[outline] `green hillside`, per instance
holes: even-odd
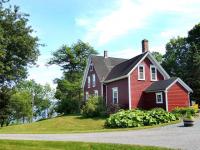
[[[104,124],[105,120],[103,119],[86,119],[81,117],[81,116],[72,115],[70,116],[64,116],[46,120],[36,122],[28,124],[16,125],[0,128],[0,133],[64,133],[83,132],[89,132],[101,130],[104,130]]]

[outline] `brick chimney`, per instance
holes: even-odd
[[[104,58],[108,58],[108,51],[104,50]]]
[[[148,40],[144,39],[143,41],[142,39],[142,53],[149,51],[149,49]]]

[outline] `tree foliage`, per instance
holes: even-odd
[[[92,54],[97,54],[97,52],[87,43],[81,42],[83,41],[78,40],[77,43],[73,44],[70,46],[64,45],[59,49],[55,52],[53,53],[53,57],[50,61],[49,64],[55,64],[60,66],[63,71],[63,76],[61,79],[57,79],[57,85],[55,97],[58,99],[57,108],[57,112],[66,114],[71,113],[79,112],[80,102],[82,98],[82,94],[81,83],[83,74],[87,61],[88,56]]]
[[[33,65],[37,58],[39,54],[38,46],[39,48],[38,38],[32,35],[34,31],[31,26],[28,25],[28,15],[20,12],[17,6],[5,8],[4,3],[8,0],[0,0],[0,119],[1,125],[9,123],[11,110],[10,107],[10,99],[12,91],[12,87],[22,79],[26,78],[27,74],[27,70],[28,66]]]
[[[23,92],[28,93],[29,93],[30,96],[31,106],[33,113],[33,117],[38,118],[36,117],[41,117],[45,110],[47,110],[50,106],[54,98],[54,92],[50,87],[48,84],[43,86],[37,83],[33,80],[25,80],[21,82],[16,86],[16,89],[17,93]]]
[[[163,55],[161,53],[157,52],[152,52],[152,54],[156,60],[160,63],[162,63],[163,57]]]
[[[164,59],[162,63],[162,65],[171,76],[177,76],[181,78],[192,88],[194,92],[192,95],[193,99],[198,100],[200,101],[200,51],[200,23],[196,25],[188,32],[188,36],[184,38],[180,37],[179,37],[172,39],[167,43],[166,48],[166,54],[164,55]]]
[[[25,122],[25,119],[29,121],[31,120],[32,116],[32,103],[31,98],[32,98],[29,92],[23,91],[19,92],[18,92],[12,95],[10,101],[10,106],[12,111],[12,115],[13,119],[18,120],[22,119],[23,123]]]

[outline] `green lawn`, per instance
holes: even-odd
[[[149,126],[137,128],[133,128],[115,129],[106,129],[104,126],[105,119],[86,119],[81,117],[77,115],[71,115],[69,116],[64,116],[46,120],[41,121],[28,124],[18,125],[14,125],[6,127],[0,128],[0,134],[7,133],[12,133],[21,134],[23,133],[28,134],[33,133],[31,134],[36,134],[44,133],[42,134],[55,133],[74,133],[89,132],[93,132],[112,131],[127,130],[144,129],[154,127],[156,126]],[[163,124],[162,126],[165,125],[167,124]],[[160,126],[162,125],[157,125]]]
[[[75,142],[61,142],[43,141],[23,141],[5,140],[0,140],[0,150],[170,150],[166,148],[155,147],[143,146],[130,145],[114,144],[91,143]]]

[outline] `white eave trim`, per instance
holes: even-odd
[[[85,70],[84,69],[84,74],[81,86],[81,88],[85,88],[84,87],[86,80],[89,69],[89,68],[91,61],[91,54],[88,58]]]
[[[169,85],[166,89],[166,91],[177,82],[179,82],[187,91],[192,93],[193,91],[186,83],[179,78],[176,79],[176,80]]]
[[[158,70],[164,77],[164,79],[169,79],[170,77],[169,75],[164,69],[156,60],[152,55],[150,52],[147,52],[143,57],[131,70],[128,74],[120,77],[105,81],[103,82],[106,83],[107,83],[115,81],[126,78],[130,75],[131,75],[131,74],[138,66],[147,56],[149,59]]]
[[[108,83],[113,82],[118,80],[127,78],[128,76],[129,75],[124,75],[126,76],[123,76],[109,80],[104,81],[104,83]]]

